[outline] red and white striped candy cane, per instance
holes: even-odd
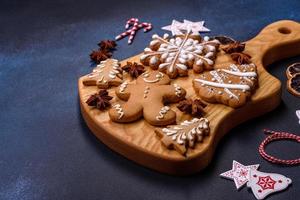
[[[125,27],[126,31],[129,27],[129,26],[133,24],[133,26],[136,22],[138,25],[138,20],[139,22],[138,18],[130,18],[126,23]]]
[[[146,23],[144,22],[138,25],[140,29],[141,28],[144,28],[144,32],[146,32],[152,29],[152,24],[150,23]]]
[[[136,18],[130,18],[126,23],[125,28],[130,30],[128,30],[126,31],[115,37],[117,38],[114,39],[119,40],[129,35],[128,44],[131,44],[137,31],[142,28],[144,28],[144,32],[146,32],[152,29],[152,24],[143,22],[144,23],[139,24],[139,20]],[[132,25],[131,29],[128,28]]]

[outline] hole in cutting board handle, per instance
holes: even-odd
[[[291,30],[289,28],[285,27],[280,27],[279,29],[278,27],[278,32],[282,34],[290,34],[291,32]]]

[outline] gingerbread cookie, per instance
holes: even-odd
[[[197,78],[193,80],[193,84],[194,88],[201,98],[206,101],[212,103],[222,103],[231,107],[236,108],[246,104],[247,98],[251,96],[252,91],[256,88],[258,77],[255,64],[250,64],[238,65],[232,64],[226,68],[209,71],[202,74]]]
[[[183,122],[179,125],[173,125],[166,128],[159,129],[155,129],[156,134],[160,137],[162,142],[167,148],[174,149],[183,155],[187,152],[187,147],[193,148],[196,142],[200,142],[203,140],[204,136],[208,135],[210,131],[209,125],[209,121],[205,118],[195,118],[189,121],[187,120]]]
[[[186,33],[184,37],[179,36],[169,39],[169,34],[164,34],[163,39],[157,35],[153,35],[150,44],[149,48],[145,48],[144,53],[140,58],[141,62],[145,65],[149,66],[153,69],[157,69],[162,72],[166,73],[171,78],[175,78],[178,76],[186,76],[188,73],[188,68],[192,68],[196,73],[200,73],[205,69],[212,69],[219,45],[218,40],[209,40],[208,36],[202,40],[198,40],[190,38],[190,34]]]
[[[102,61],[98,64],[96,68],[93,69],[92,73],[88,74],[83,80],[83,84],[87,86],[97,86],[102,89],[106,89],[112,86],[116,86],[120,85],[123,81],[122,72],[122,70],[119,63],[118,64],[118,60],[112,59],[108,59],[103,61]]]
[[[113,108],[109,110],[109,115],[112,121],[119,122],[132,122],[137,120],[143,117],[149,124],[158,126],[171,124],[175,122],[176,118],[176,113],[167,106],[164,105],[164,103],[170,103],[177,102],[185,98],[186,92],[185,90],[176,84],[170,86],[170,78],[165,74],[161,72],[156,71],[150,72],[147,71],[141,75],[137,79],[136,84],[130,84],[125,82],[118,87],[116,91],[116,95],[122,100],[127,102],[123,104],[116,104],[111,107]]]

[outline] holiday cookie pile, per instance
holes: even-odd
[[[233,109],[242,107],[248,102],[258,86],[258,73],[255,65],[251,60],[251,55],[245,52],[245,44],[225,36],[208,37],[199,34],[211,31],[204,26],[204,21],[193,22],[188,20],[181,22],[173,20],[171,25],[162,27],[163,30],[170,31],[172,35],[165,33],[161,36],[153,34],[149,44],[138,58],[134,60],[128,60],[124,63],[120,62],[114,58],[112,52],[116,50],[117,42],[110,40],[104,40],[99,43],[99,49],[91,53],[91,60],[95,62],[96,66],[91,73],[82,78],[82,82],[85,87],[94,87],[96,92],[86,99],[86,104],[92,109],[99,109],[99,115],[107,115],[112,123],[125,124],[131,124],[143,120],[150,126],[154,126],[154,131],[148,134],[154,134],[161,142],[162,147],[178,153],[183,156],[188,156],[190,150],[205,142],[206,138],[210,136],[210,121],[206,116],[209,112],[209,107],[216,104],[221,104]],[[128,43],[131,44],[135,35],[140,28],[146,32],[152,29],[152,24],[147,22],[140,23],[137,18],[132,18],[127,21],[125,28],[127,30],[114,38],[119,40],[125,37],[129,37]],[[221,65],[216,64],[220,54],[226,57],[229,62]]]

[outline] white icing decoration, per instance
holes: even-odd
[[[144,76],[145,78],[143,78],[144,82],[149,83],[154,83],[159,81],[163,78],[164,74],[162,72],[158,72],[160,73],[156,75],[156,79],[151,80],[147,79],[148,76],[149,78],[149,74],[147,77]]]
[[[226,86],[226,83],[225,85],[223,80],[225,78],[223,74],[221,75],[219,75],[217,71],[210,71],[210,73],[217,81],[221,86],[223,83],[223,87],[224,85]],[[228,94],[229,94],[229,97],[232,98],[234,97],[235,99],[239,100],[238,96],[237,96],[232,92],[228,89],[228,87],[224,87],[224,91]],[[235,85],[236,88],[236,84],[229,84],[230,88],[231,87]],[[248,85],[249,89],[250,91],[250,88]],[[231,88],[229,89],[233,89],[235,88]],[[246,88],[241,88],[244,89]],[[242,86],[244,86],[243,84]],[[237,87],[239,87],[238,85]]]
[[[228,71],[228,69],[220,69],[208,72],[212,75],[211,81],[207,80],[199,79],[195,79],[195,81],[200,82],[202,87],[203,86],[207,86],[206,87],[210,86],[219,88],[223,88],[225,93],[226,92],[229,96],[229,98],[234,98],[238,100],[239,100],[240,93],[239,95],[234,94],[230,89],[236,90],[240,90],[244,92],[251,90],[251,86],[253,85],[253,83],[249,78],[250,76],[253,81],[257,76],[257,74],[254,70],[255,65],[253,64],[247,65],[243,65],[239,66],[243,69],[241,73],[241,71],[236,65],[232,64],[231,64]],[[232,80],[228,80],[228,84],[223,81],[226,79],[228,79],[228,75],[231,75],[239,77],[242,81],[238,84],[232,84]],[[251,85],[248,84],[243,84],[246,82],[242,80],[245,80],[251,83]],[[213,88],[209,88],[209,92],[213,92]],[[222,94],[221,90],[220,92],[219,90],[218,94]]]
[[[248,85],[236,84],[232,84],[218,83],[210,81],[208,81],[200,79],[195,79],[195,81],[197,81],[203,83],[203,84],[215,87],[224,88],[235,89],[244,90],[242,89],[246,90],[250,90],[250,87]]]
[[[254,80],[257,75],[255,72],[253,72],[255,66],[253,63],[251,64],[248,65],[248,64],[241,65],[242,68],[246,68],[242,71],[247,72],[247,70],[245,70],[250,68],[251,72],[256,74],[255,76],[251,76],[250,79],[246,76],[240,76],[240,79],[243,79],[251,83],[252,84],[254,83],[250,80]],[[238,67],[234,64],[231,64],[230,67],[231,70],[235,72],[241,72]]]
[[[150,62],[149,60],[150,65],[155,65],[158,61],[157,57],[153,56],[152,58],[151,56]]]
[[[254,72],[246,72],[232,71],[224,69],[221,70],[229,74],[237,76],[246,77],[255,77],[258,75]]]
[[[170,110],[170,107],[166,106],[164,106],[164,108],[163,106],[159,112],[159,114],[160,115],[156,116],[156,118],[158,121],[164,118],[165,114]]]
[[[181,95],[181,87],[176,84],[172,85],[175,87],[175,92],[176,96],[180,97]]]
[[[150,91],[150,87],[148,86],[146,86],[144,92],[144,98],[147,98],[149,91]]]
[[[205,36],[204,39],[204,41],[209,41],[209,37],[207,36]]]
[[[121,119],[124,115],[123,109],[122,108],[120,104],[115,104],[113,107],[116,109],[118,114],[119,114],[118,119]]]
[[[188,68],[187,63],[194,62],[197,66],[201,66],[205,64],[210,65],[214,64],[213,58],[214,59],[216,52],[216,48],[211,44],[218,44],[218,40],[206,41],[205,40],[200,43],[196,40],[187,37],[190,35],[187,33],[183,39],[179,37],[173,38],[168,41],[166,37],[162,38],[156,35],[150,43],[150,50],[145,51],[143,55],[140,58],[142,61],[150,57],[149,64],[151,65],[155,65],[159,63],[159,69],[167,68],[167,72],[173,73],[175,69],[178,69],[186,71]],[[159,41],[160,45],[157,51],[153,51],[151,50]],[[204,48],[207,51],[203,51]]]
[[[142,74],[142,76],[146,78],[149,77],[149,72],[147,71]]]
[[[107,65],[107,60],[101,61],[100,64],[98,64],[96,68],[93,69],[92,73],[89,74],[88,77],[91,78],[99,76],[101,77],[97,80],[99,83],[104,82],[102,83],[107,83],[107,78],[114,79],[115,79],[117,75],[122,75],[122,71],[118,63],[118,60],[113,59],[109,59],[112,61],[111,65]],[[107,74],[102,74],[104,73],[103,69],[107,67],[111,67],[112,69],[107,72]]]
[[[199,142],[203,140],[203,137],[209,133],[209,122],[206,118],[202,118],[198,119],[199,118],[193,118],[193,119],[189,121],[187,120],[182,122],[180,125],[172,126],[165,128],[162,129],[162,132],[168,136],[170,136],[173,141],[180,145],[184,145],[188,142],[189,146],[194,146],[194,143],[198,141]]]
[[[126,81],[120,85],[119,91],[120,93],[124,93],[125,89],[127,88],[128,82]]]

